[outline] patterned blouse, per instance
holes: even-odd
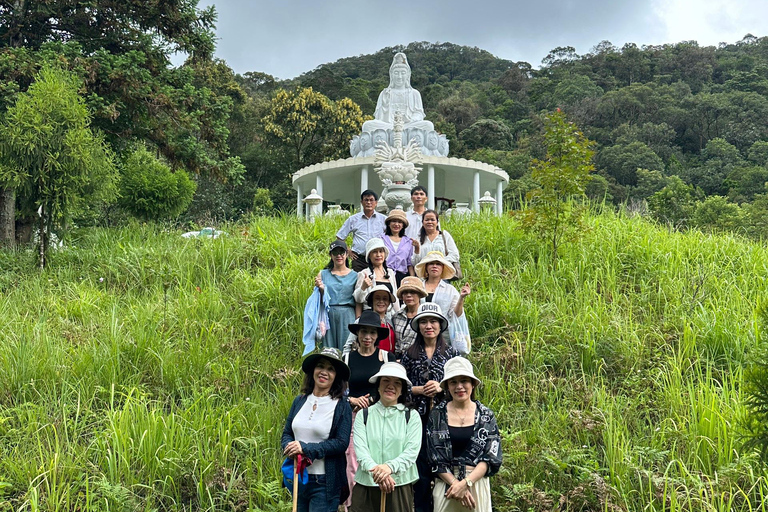
[[[444,373],[444,366],[447,361],[452,358],[460,355],[458,351],[452,347],[448,346],[443,354],[436,350],[431,359],[428,359],[425,350],[421,346],[418,358],[412,360],[407,351],[402,358],[401,363],[406,369],[407,375],[413,386],[424,386],[430,379],[439,382],[443,379]],[[411,400],[421,416],[424,417],[429,411],[429,406],[430,398],[424,395],[415,395],[411,394]],[[445,393],[441,392],[432,399],[433,406],[438,404],[444,400]]]
[[[434,407],[430,413],[426,432],[427,452],[433,472],[438,473],[452,472],[452,467],[459,467],[459,479],[464,479],[466,475],[466,466],[476,466],[481,462],[485,462],[489,465],[485,476],[491,476],[497,473],[502,463],[502,454],[500,434],[494,414],[491,410],[478,401],[475,401],[476,407],[474,418],[474,430],[466,450],[462,454],[455,456],[452,452],[452,448],[447,417],[446,401]]]

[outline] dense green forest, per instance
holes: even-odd
[[[424,42],[383,49],[375,54],[346,58],[317,68],[291,81],[278,83],[262,73],[247,73],[237,79],[254,103],[268,110],[270,97],[277,88],[310,87],[332,99],[351,98],[366,115],[372,115],[378,93],[387,85],[387,71],[393,52],[405,51],[413,68],[412,85],[421,91],[428,117],[451,139],[451,155],[490,162],[504,168],[512,179],[507,195],[511,204],[536,185],[530,178],[529,161],[542,155],[541,130],[543,114],[560,107],[595,144],[597,174],[588,191],[590,198],[643,211],[647,209],[659,220],[680,227],[694,225],[707,229],[736,229],[758,236],[765,236],[766,187],[768,166],[768,39],[748,35],[741,41],[716,47],[702,47],[692,41],[658,46],[627,44],[619,49],[605,40],[585,55],[578,55],[571,47],[554,48],[536,70],[530,63],[501,60],[478,48]],[[276,160],[266,161],[267,148],[252,140],[245,146],[234,144],[246,165],[246,177],[273,188],[274,180],[285,179],[279,172],[265,172],[270,164],[280,169]]]
[[[65,174],[75,186],[55,185],[56,194],[68,196],[56,218],[47,219],[51,230],[62,230],[69,225],[113,225],[132,217],[204,223],[238,218],[250,212],[288,211],[296,206],[289,176],[301,166],[345,156],[347,141],[374,109],[377,96],[387,83],[392,53],[404,50],[412,64],[412,85],[421,91],[428,117],[451,141],[451,155],[493,163],[509,172],[511,182],[505,197],[513,208],[537,185],[530,175],[531,160],[543,156],[542,129],[545,114],[559,108],[594,142],[596,172],[586,194],[597,202],[630,208],[674,227],[739,231],[759,238],[768,235],[768,97],[768,38],[749,35],[735,43],[705,48],[692,41],[656,46],[625,45],[619,49],[606,40],[582,56],[571,47],[555,47],[539,65],[500,59],[481,49],[442,43],[417,42],[326,64],[285,82],[257,70],[238,75],[223,61],[213,58],[215,9],[198,10],[192,3],[154,0],[135,8],[120,2],[104,2],[97,12],[84,1],[48,1],[43,8],[24,2],[0,8],[0,114],[2,125],[0,179],[0,240],[7,240],[15,218],[17,238],[28,240],[38,205],[48,201],[31,182],[30,160],[19,154],[18,122],[24,102],[32,103],[30,87],[47,67],[63,68],[74,77],[74,86],[87,112],[87,125],[108,151],[93,175]],[[279,123],[291,109],[313,129]],[[173,66],[169,57],[176,51],[189,55],[183,66]]]

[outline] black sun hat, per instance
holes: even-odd
[[[389,334],[389,328],[381,326],[380,315],[371,310],[364,310],[356,323],[348,324],[348,328],[356,337],[361,327],[372,327],[377,329],[377,341],[385,340]]]
[[[348,381],[350,376],[350,369],[344,362],[342,359],[341,353],[338,349],[331,347],[325,347],[322,351],[308,355],[302,362],[302,370],[307,374],[311,375],[320,358],[326,358],[332,363],[336,371],[338,377],[345,381]]]

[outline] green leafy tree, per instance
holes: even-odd
[[[120,194],[119,205],[133,215],[144,220],[160,220],[177,216],[188,207],[192,199],[196,186],[185,171],[181,170],[172,171],[169,166],[160,161],[142,145],[130,154],[124,162],[119,186]]]
[[[470,126],[459,134],[460,139],[464,142],[465,146],[468,150],[474,150],[485,147],[494,150],[509,151],[512,147],[512,134],[509,128],[505,123],[490,119],[481,119]]]
[[[748,152],[748,160],[755,165],[764,166],[768,163],[768,142],[764,141],[756,141],[750,148]]]
[[[301,88],[291,91],[279,90],[272,100],[270,111],[264,119],[264,131],[276,143],[282,145],[291,157],[293,170],[327,159],[341,157],[348,149],[348,142],[352,135],[359,133],[365,120],[359,107],[346,97],[334,103],[324,95],[309,88]]]
[[[696,204],[696,200],[699,195],[695,187],[687,184],[678,176],[672,176],[668,178],[668,184],[661,190],[648,198],[648,208],[651,215],[654,219],[678,229],[688,226],[695,209]]]
[[[661,190],[670,182],[660,171],[656,170],[640,169],[640,168],[636,170],[637,176],[637,185],[630,190],[630,196],[635,198],[644,199],[649,197]]]
[[[591,174],[594,169],[592,142],[572,123],[567,120],[564,112],[557,111],[545,117],[544,128],[544,142],[546,149],[546,155],[543,160],[536,159],[532,162],[531,171],[532,178],[538,182],[540,187],[528,193],[529,206],[521,213],[523,226],[526,230],[539,234],[547,239],[552,252],[553,259],[557,259],[559,247],[564,240],[577,238],[584,228],[582,219],[585,208],[577,199],[584,197],[586,186],[592,178]]]
[[[745,223],[748,234],[755,238],[764,240],[768,239],[768,194],[760,194],[755,196],[752,203],[747,203],[742,206],[745,216]]]
[[[687,181],[700,188],[707,194],[726,194],[728,189],[727,177],[739,166],[743,163],[739,150],[733,145],[721,138],[714,138],[708,142],[701,154],[703,165],[688,168],[683,176]]]
[[[48,62],[75,72],[82,80],[82,91],[92,115],[92,126],[101,131],[113,150],[121,154],[138,141],[146,140],[161,153],[173,168],[182,168],[197,174],[213,176],[224,181],[236,179],[243,172],[239,160],[230,156],[227,143],[229,114],[236,108],[242,92],[228,86],[223,73],[211,72],[212,67],[223,67],[220,62],[213,62],[215,11],[213,7],[197,9],[197,0],[148,0],[144,1],[92,0],[0,1],[0,95],[0,112],[15,101],[15,95],[27,89],[35,73]],[[13,214],[17,198],[4,196],[12,189],[2,189],[0,193],[0,240],[12,241],[14,217],[24,224],[27,218]],[[183,66],[171,67],[170,57],[175,53],[185,54],[189,57]]]
[[[637,169],[643,169],[664,171],[664,162],[647,145],[638,141],[627,144],[619,144],[605,148],[599,152],[596,160],[600,168],[610,175],[614,177],[619,184],[633,186],[637,184]]]
[[[84,101],[78,94],[80,83],[70,72],[45,67],[37,75],[35,81],[25,93],[20,94],[14,106],[7,111],[5,121],[0,130],[0,181],[4,186],[18,190],[28,214],[37,209],[39,217],[40,265],[45,267],[48,235],[52,230],[63,226],[66,220],[89,200],[109,201],[114,197],[116,173],[111,152],[100,137],[92,132],[89,125],[91,118]]]
[[[744,214],[738,205],[730,202],[726,198],[721,196],[713,195],[697,203],[692,218],[693,224],[697,227],[705,231],[715,232],[732,231],[736,231],[744,227]]]

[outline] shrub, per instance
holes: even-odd
[[[168,166],[153,156],[143,145],[131,153],[124,163],[120,186],[120,205],[134,216],[144,220],[159,220],[175,217],[184,211],[189,205],[196,188],[195,184],[184,170],[171,171]]]

